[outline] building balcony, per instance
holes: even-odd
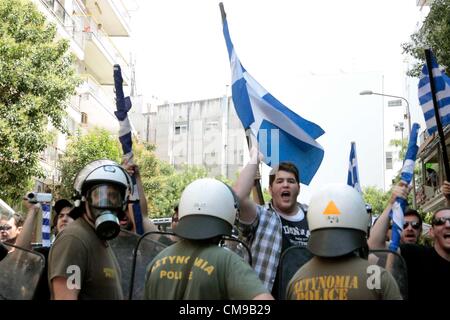
[[[82,120],[81,122],[82,126],[90,128],[95,126],[104,128],[108,130],[113,134],[117,134],[119,129],[119,123],[114,114],[115,106],[114,98],[106,93],[98,82],[91,75],[82,75],[84,82],[78,90],[80,97],[79,105],[82,116]]]
[[[61,38],[70,40],[70,49],[80,60],[84,60],[84,52],[83,23],[84,19],[81,17],[85,14],[79,6],[75,3],[73,5],[73,15],[69,14],[63,5],[57,0],[34,0],[39,10],[44,13],[48,20],[57,25],[57,31]]]
[[[118,36],[125,37],[130,36],[130,16],[127,9],[124,5],[122,1],[104,0],[86,0],[85,4],[91,15],[98,21],[102,23],[104,31],[110,36]]]
[[[83,32],[85,36],[85,57],[84,61],[87,66],[94,74],[101,85],[114,85],[113,74],[113,68],[114,64],[118,64],[121,66],[124,83],[126,85],[130,83],[130,69],[128,63],[103,29],[103,25],[97,22],[94,18],[90,16],[85,19]]]

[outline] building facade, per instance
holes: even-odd
[[[222,97],[211,99],[178,103],[168,103],[156,106],[154,111],[146,113],[146,128],[142,130],[144,140],[156,146],[156,153],[157,157],[168,162],[176,168],[180,168],[185,165],[205,167],[208,171],[208,175],[212,177],[221,176],[234,180],[238,171],[242,168],[244,160],[244,151],[247,146],[245,132],[239,119],[236,114],[231,97]]]
[[[129,57],[119,48],[114,39],[129,39],[131,35],[130,24],[130,15],[124,1],[104,0],[32,0],[49,21],[57,26],[57,37],[67,39],[70,44],[70,52],[76,57],[75,66],[82,81],[75,94],[67,104],[67,126],[70,134],[74,134],[78,129],[84,131],[95,126],[104,128],[117,135],[119,128],[118,122],[114,114],[115,108],[113,85],[113,65],[118,63],[121,67],[125,86],[129,86],[132,82],[132,74],[129,62]],[[67,136],[55,131],[55,140],[40,157],[46,178],[37,182],[36,191],[45,191],[46,186],[53,186],[60,181],[60,174],[56,166],[59,158],[64,152],[67,141]]]

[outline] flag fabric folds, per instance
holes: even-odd
[[[450,78],[442,71],[440,69],[435,56],[431,53],[432,70],[433,78],[436,90],[436,98],[440,116],[443,127],[450,123]],[[430,79],[427,64],[424,64],[420,77],[420,80],[418,86],[418,92],[419,100],[425,119],[428,132],[431,136],[437,129],[430,82]]]
[[[361,186],[360,188],[359,174],[357,161],[356,150],[356,146],[355,142],[351,142],[351,147],[349,159],[349,164],[348,175],[347,184],[352,187],[355,188],[358,192],[362,193]]]
[[[401,181],[405,181],[404,182],[409,185],[412,180],[414,172],[415,162],[418,150],[417,141],[419,126],[417,123],[414,123],[412,127],[411,132],[409,139],[408,147],[403,165],[401,172]],[[403,229],[404,215],[405,210],[407,205],[407,200],[402,198],[397,198],[394,204],[390,213],[391,218],[393,222],[392,229],[392,237],[391,242],[389,246],[389,250],[396,252],[400,243],[401,233]]]
[[[322,161],[324,154],[323,147],[315,140],[325,132],[319,126],[299,116],[284,105],[263,88],[245,69],[240,62],[232,44],[225,15],[222,6],[223,30],[231,66],[232,78],[232,98],[238,116],[246,130],[250,129],[252,134],[257,137],[260,150],[264,156],[266,164],[272,167],[283,161],[289,161],[294,163],[300,171],[300,182],[308,185],[317,171]]]
[[[116,105],[117,111],[114,112],[119,122],[119,140],[121,144],[123,153],[123,160],[132,165],[133,152],[132,151],[132,139],[131,124],[128,117],[128,111],[131,109],[132,105],[130,97],[124,97],[123,86],[123,80],[120,65],[114,65],[114,71],[113,73],[116,98]],[[144,234],[141,210],[139,203],[139,197],[136,185],[136,180],[134,176],[132,176],[132,182],[134,185],[134,193],[131,198],[133,202],[133,207],[134,221],[136,225],[136,232],[141,235]]]

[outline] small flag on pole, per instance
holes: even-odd
[[[323,159],[324,151],[321,145],[315,140],[324,133],[321,127],[299,116],[275,98],[254,79],[243,67],[234,49],[229,32],[225,13],[222,3],[220,3],[223,25],[223,30],[230,61],[232,77],[232,97],[237,114],[246,130],[250,129],[252,134],[257,137],[260,151],[264,156],[265,163],[272,167],[283,161],[288,161],[294,163],[300,171],[300,179],[302,183],[308,185],[317,171]]]
[[[417,142],[417,138],[419,127],[418,123],[414,123],[411,130],[411,134],[409,140],[408,147],[403,165],[401,172],[401,181],[402,181],[409,185],[412,180],[414,172],[415,162],[417,154],[418,149]],[[402,198],[397,198],[394,204],[390,213],[393,222],[392,231],[392,238],[391,242],[389,246],[389,250],[395,252],[398,248],[400,243],[401,233],[403,229],[404,215],[405,210],[407,205],[407,200]]]
[[[51,245],[51,234],[50,229],[51,211],[50,207],[51,208],[50,204],[44,203],[41,204],[42,212],[42,219],[43,217],[42,224],[42,246],[45,247],[50,247]]]
[[[349,161],[348,177],[347,182],[348,185],[354,187],[358,192],[362,193],[362,191],[360,185],[358,168],[356,152],[356,146],[355,142],[351,142],[351,147]]]
[[[432,73],[433,75],[436,93],[436,97],[441,121],[443,127],[450,123],[450,78],[442,71],[440,69],[436,59],[431,52]],[[433,100],[430,83],[430,79],[427,64],[424,64],[420,77],[420,80],[418,86],[418,91],[419,101],[423,111],[428,132],[431,136],[437,129],[434,107],[433,106]]]

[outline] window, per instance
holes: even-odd
[[[174,127],[175,135],[186,134],[187,130],[187,124],[175,124],[175,129]]]
[[[88,120],[88,116],[87,113],[83,112],[81,112],[81,123],[83,124],[87,124]]]
[[[393,169],[393,153],[391,152],[386,152],[386,169]]]

